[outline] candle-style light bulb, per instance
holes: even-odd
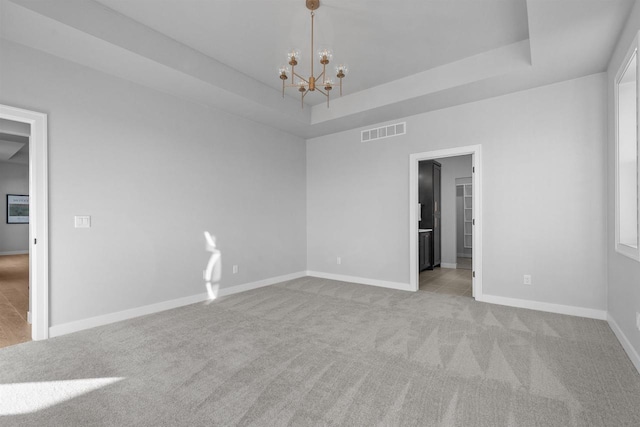
[[[348,73],[348,67],[342,63],[335,68],[337,75],[335,75],[339,78],[344,78]]]
[[[289,65],[293,66],[297,65],[301,58],[300,50],[293,48],[295,49],[291,49],[287,52],[287,56],[289,61]]]
[[[333,58],[333,54],[331,50],[326,48],[318,49],[317,53],[319,57],[320,61],[320,63],[324,65],[329,63],[332,59]]]

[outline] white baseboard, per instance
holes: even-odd
[[[626,352],[636,369],[640,374],[640,356],[627,337],[620,328],[614,318],[609,313],[607,320],[611,328]]]
[[[207,292],[203,293],[125,310],[75,321],[53,326],[49,328],[49,337],[55,337],[91,328],[150,314],[209,300]],[[218,297],[229,295],[254,289],[305,276],[307,272],[300,272],[271,278],[249,283],[220,289],[218,293]]]
[[[596,319],[601,320],[607,320],[607,314],[606,310],[602,310],[580,307],[535,301],[496,296],[484,294],[476,297],[477,301],[495,304],[528,309],[576,316]]]
[[[457,269],[457,263],[446,263],[442,262],[440,266],[441,266],[441,268],[453,269]]]
[[[200,302],[208,300],[207,292],[190,296],[139,307],[84,319],[53,326],[49,328],[49,336],[54,337],[113,323],[120,321],[171,309]]]
[[[271,285],[282,282],[304,277],[308,274],[306,271],[299,272],[290,274],[271,278],[249,283],[220,289],[218,296],[220,297],[230,295],[255,289]]]
[[[21,251],[12,251],[0,252],[0,256],[7,255],[18,255],[29,254],[29,251],[27,250],[23,250]]]
[[[364,278],[353,276],[341,275],[312,271],[307,271],[305,275],[309,276],[321,278],[355,283],[374,286],[406,291],[416,291],[407,283],[394,282],[372,279]]]

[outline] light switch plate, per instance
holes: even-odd
[[[91,216],[88,216],[84,215],[82,216],[75,216],[75,228],[90,228],[91,226]]]

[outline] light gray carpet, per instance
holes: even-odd
[[[368,426],[640,426],[640,377],[614,336],[606,322],[478,303],[468,298],[424,292],[411,293],[312,278],[304,278],[223,298],[208,305],[198,304],[40,342],[31,342],[0,350],[0,393],[18,406],[30,399],[65,396],[69,399],[31,413],[0,417],[1,426],[224,426],[321,425]]]

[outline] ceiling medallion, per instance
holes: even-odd
[[[306,0],[306,6],[311,12],[311,69],[310,76],[306,79],[295,72],[295,68],[298,64],[301,58],[299,49],[290,49],[288,53],[288,66],[281,66],[279,69],[279,76],[282,81],[282,96],[284,97],[286,87],[296,87],[301,94],[301,99],[302,109],[304,106],[304,98],[308,93],[317,91],[325,96],[327,101],[327,107],[329,107],[329,95],[335,83],[330,79],[326,73],[326,67],[329,63],[333,55],[330,49],[323,48],[317,51],[322,67],[322,71],[316,78],[314,75],[314,63],[313,59],[314,43],[314,11],[319,8],[319,0]],[[348,74],[348,69],[346,65],[341,64],[335,68],[336,76],[339,80],[340,96],[342,96],[342,79]],[[286,81],[291,75],[291,83],[286,85]]]

